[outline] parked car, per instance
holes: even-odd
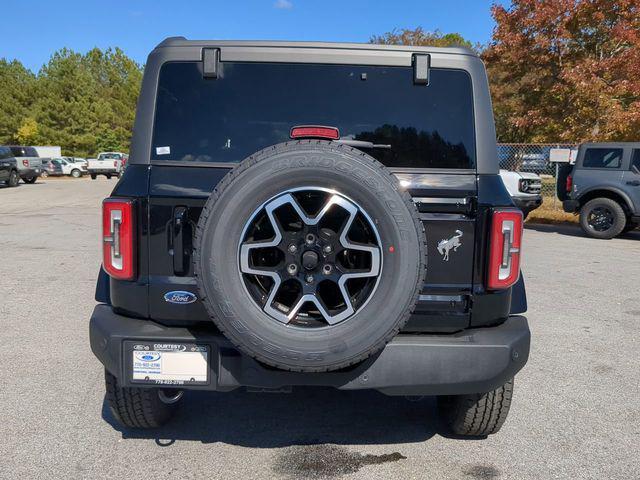
[[[86,168],[83,168],[83,165],[79,163],[73,162],[64,157],[60,157],[58,158],[54,158],[55,162],[61,166],[63,174],[71,176],[75,178],[79,178],[86,172]]]
[[[35,183],[40,175],[42,170],[42,163],[37,152],[33,147],[27,146],[21,146],[9,145],[7,147],[11,150],[12,158],[16,158],[16,164],[19,177],[26,183]]]
[[[517,172],[500,169],[500,175],[514,203],[523,213],[523,217],[526,219],[529,213],[542,205],[543,199],[541,194],[542,182],[540,175],[529,172]]]
[[[91,349],[105,367],[106,400],[116,420],[130,428],[153,428],[167,421],[178,407],[184,390],[228,391],[245,386],[272,390],[293,385],[323,385],[347,390],[374,389],[389,395],[436,395],[450,429],[460,435],[487,435],[500,430],[512,401],[513,378],[528,359],[530,335],[525,316],[526,294],[520,275],[522,219],[499,175],[494,126],[487,79],[482,61],[470,49],[310,43],[188,41],[168,38],[152,52],[146,64],[132,142],[133,158],[112,193],[103,203],[103,258],[90,325]]]
[[[92,179],[96,179],[98,175],[104,175],[108,178],[114,176],[119,177],[124,168],[125,162],[128,157],[126,154],[118,152],[103,152],[98,155],[97,159],[89,159],[87,169]]]
[[[86,159],[78,157],[71,157],[65,156],[61,158],[63,158],[69,162],[78,164],[79,166],[84,167],[85,171],[88,164],[88,162]]]
[[[567,212],[580,214],[580,226],[587,235],[601,239],[610,239],[620,234],[637,228],[640,223],[640,143],[588,143],[580,146],[575,164],[565,168],[564,183],[561,177],[559,183],[566,188],[559,188],[558,195],[563,200],[563,208]]]
[[[19,182],[19,175],[17,166],[17,162],[10,148],[6,146],[0,146],[0,181],[11,187],[17,186]]]
[[[63,171],[62,166],[57,160],[51,159],[42,159],[42,168],[41,177],[44,178],[51,176],[62,176],[64,175]]]

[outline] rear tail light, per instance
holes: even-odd
[[[29,161],[27,160],[22,160],[22,162],[23,166],[28,167],[29,165]]]
[[[573,178],[572,180],[572,175],[568,175],[566,179],[565,191],[568,193],[570,193],[572,188]]]
[[[523,219],[522,212],[518,210],[494,210],[492,217],[488,278],[487,285],[488,289],[504,289],[510,287],[518,280],[520,271],[521,245],[523,229]]]
[[[116,160],[114,160],[114,166],[116,169],[118,165],[118,161]]]
[[[135,254],[135,228],[134,205],[132,200],[128,199],[108,198],[103,201],[103,266],[106,272],[113,278],[123,280],[130,280],[134,278],[136,261]]]
[[[320,138],[324,139],[337,140],[341,137],[338,128],[334,127],[320,126],[294,126],[290,132],[290,136],[292,139],[305,138]]]

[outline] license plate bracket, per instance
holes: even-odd
[[[210,379],[210,370],[209,365],[211,348],[207,345],[185,343],[136,341],[134,342],[125,342],[125,359],[130,382],[134,384],[163,385],[189,385],[196,386],[209,385]]]

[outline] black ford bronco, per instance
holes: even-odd
[[[510,408],[514,376],[527,362],[530,341],[524,284],[520,272],[522,220],[499,176],[494,124],[485,68],[470,50],[348,44],[206,41],[169,38],[158,45],[148,58],[136,115],[129,166],[103,205],[103,258],[90,325],[91,349],[105,367],[106,397],[114,417],[126,427],[157,427],[169,419],[187,390],[229,391],[241,387],[262,390],[285,390],[297,385],[330,386],[340,389],[374,389],[389,395],[434,395],[449,425],[456,434],[482,436],[499,431]]]

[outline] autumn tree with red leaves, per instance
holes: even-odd
[[[495,4],[491,10],[496,23],[492,41],[483,54],[489,73],[499,140],[505,142],[640,141],[640,0],[514,0],[509,9]]]

